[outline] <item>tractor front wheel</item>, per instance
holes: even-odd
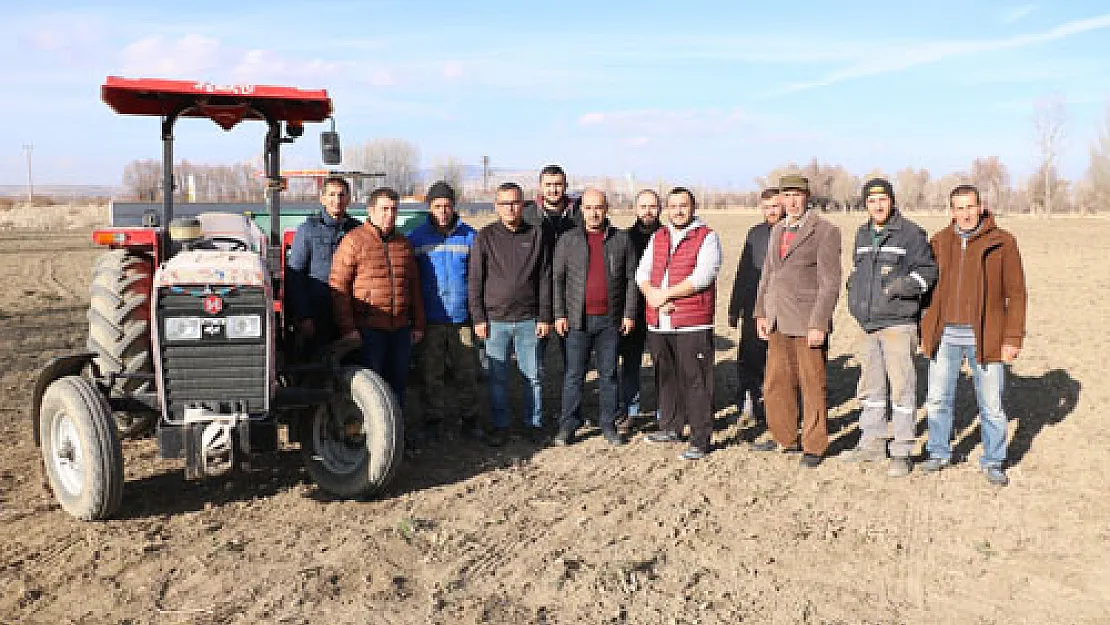
[[[302,452],[309,475],[323,490],[342,497],[366,497],[381,491],[391,480],[400,462],[403,448],[403,422],[399,405],[392,391],[379,375],[369,369],[343,369],[334,398],[303,419],[301,440]]]
[[[52,382],[43,394],[40,412],[41,449],[48,481],[63,510],[80,520],[97,520],[106,518],[115,512],[121,504],[124,479],[121,446],[107,401],[90,380],[78,376],[66,376]]]

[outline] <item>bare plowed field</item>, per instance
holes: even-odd
[[[125,441],[126,477],[123,508],[115,520],[84,524],[65,515],[43,484],[38,452],[31,439],[28,409],[36,372],[51,356],[84,348],[89,269],[97,254],[86,232],[15,230],[0,232],[0,525],[0,624],[66,624],[629,623],[985,624],[1110,623],[1109,385],[1106,365],[1110,352],[1110,220],[999,218],[1016,234],[1023,252],[1030,290],[1028,341],[1007,382],[1006,405],[1011,420],[1010,487],[993,489],[976,470],[979,439],[972,394],[965,379],[958,403],[958,455],[967,460],[937,475],[889,479],[883,465],[851,465],[836,460],[856,439],[858,365],[852,351],[860,333],[841,305],[831,343],[829,377],[833,456],[817,470],[801,469],[794,455],[753,453],[725,418],[733,410],[735,335],[725,324],[725,307],[743,237],[755,214],[709,214],[707,220],[723,234],[727,258],[719,284],[716,452],[698,463],[678,460],[679,448],[643,444],[639,433],[630,445],[613,449],[587,429],[584,441],[566,448],[538,447],[519,440],[496,450],[475,442],[444,442],[407,460],[387,495],[372,501],[333,500],[309,482],[293,449],[263,460],[253,473],[228,480],[186,483],[179,462],[158,460],[153,439]],[[848,242],[860,217],[836,217]],[[554,416],[558,385],[551,383],[546,414]],[[935,216],[919,220],[932,232],[943,223]]]

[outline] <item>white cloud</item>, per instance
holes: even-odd
[[[1016,49],[1051,42],[1094,31],[1110,28],[1110,13],[1068,22],[1039,33],[1030,33],[999,39],[951,41],[938,41],[880,48],[879,52],[856,63],[830,73],[816,80],[794,83],[763,94],[763,98],[791,94],[836,84],[850,80],[903,71],[919,66],[931,64],[950,59],[984,53]]]
[[[127,45],[121,52],[123,73],[130,76],[141,76],[192,79],[201,79],[218,78],[211,75],[214,68],[220,65],[222,51],[220,41],[203,35],[191,34],[176,40],[169,40],[161,36],[149,36]]]
[[[463,78],[465,75],[465,69],[462,63],[457,61],[449,61],[443,64],[442,73],[443,78],[449,80],[457,80]]]
[[[1012,24],[1026,17],[1032,13],[1038,8],[1034,5],[1027,5],[1029,4],[1008,8],[1003,14],[1001,19],[1003,24]]]

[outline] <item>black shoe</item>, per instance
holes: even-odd
[[[796,443],[787,447],[783,448],[783,452],[789,454],[795,454],[802,453],[803,450],[799,444]]]
[[[669,443],[678,442],[681,440],[678,434],[672,431],[664,430],[652,433],[645,436],[644,440],[651,443]]]
[[[487,436],[487,444],[492,447],[501,447],[505,445],[507,438],[505,428],[496,428]]]
[[[822,458],[820,455],[804,453],[799,463],[803,468],[817,468],[822,462]]]
[[[607,430],[602,433],[603,438],[610,444],[614,446],[620,446],[625,444],[625,440],[620,433],[614,430]]]
[[[555,446],[566,446],[571,444],[573,440],[573,432],[561,428],[556,435],[553,442]]]

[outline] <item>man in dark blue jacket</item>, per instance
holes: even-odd
[[[323,182],[320,200],[323,210],[310,216],[297,228],[287,261],[286,305],[288,318],[293,322],[300,338],[312,345],[311,352],[339,337],[332,309],[332,299],[328,283],[333,255],[343,237],[352,230],[360,226],[362,222],[346,214],[351,198],[350,184],[341,177],[328,177]]]
[[[458,410],[460,432],[465,436],[475,436],[479,433],[477,390],[477,342],[471,325],[468,304],[468,278],[470,255],[476,232],[472,227],[462,222],[455,211],[456,195],[449,183],[439,181],[430,186],[426,196],[430,214],[427,221],[408,234],[420,276],[426,323],[424,339],[417,345],[417,360],[423,381],[421,402],[424,409],[424,434],[433,441],[439,437],[445,415],[445,397],[451,393]],[[449,370],[454,382],[449,392],[445,380]]]
[[[848,280],[849,311],[865,332],[859,355],[861,374],[858,392],[862,407],[859,422],[861,437],[856,448],[847,452],[844,459],[854,462],[882,461],[886,456],[886,409],[890,403],[892,437],[889,447],[890,456],[889,477],[903,477],[912,471],[910,455],[915,438],[916,380],[914,357],[918,343],[918,329],[923,297],[936,282],[938,271],[924,229],[901,215],[895,207],[893,188],[887,180],[876,178],[864,184],[863,195],[870,218],[858,229],[853,250],[853,268]]]

